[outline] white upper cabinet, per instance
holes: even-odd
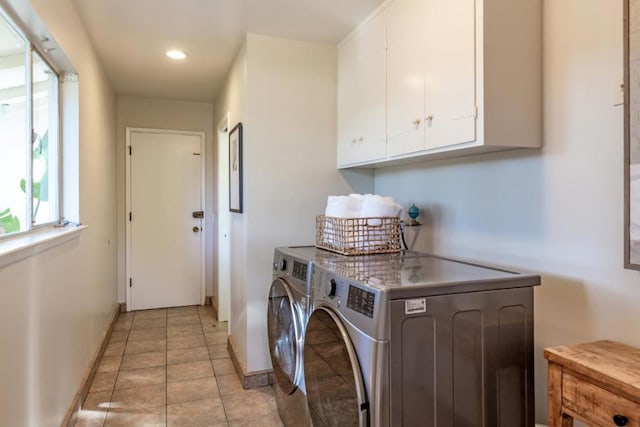
[[[388,155],[392,157],[425,150],[425,43],[424,0],[396,0],[388,8],[388,35],[387,100],[387,119]]]
[[[338,75],[338,167],[366,166],[373,167],[401,163],[410,160],[450,157],[522,147],[541,147],[541,0],[518,2],[511,0],[388,0],[339,46]]]
[[[383,11],[372,18],[370,22],[349,40],[343,44],[339,51],[338,90],[338,161],[340,166],[383,160],[386,156],[386,15]]]

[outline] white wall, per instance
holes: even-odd
[[[266,307],[268,291],[271,283],[273,249],[278,246],[314,244],[315,216],[323,212],[327,195],[371,191],[373,182],[371,171],[342,172],[336,171],[336,47],[331,45],[310,43],[248,34],[244,64],[236,64],[227,85],[234,81],[236,89],[226,89],[216,109],[218,116],[234,107],[224,99],[231,93],[243,92],[242,114],[244,137],[244,214],[232,214],[232,245],[231,334],[238,346],[240,356],[249,372],[255,372],[270,368],[266,328]],[[231,118],[230,127],[238,121]],[[240,83],[244,74],[244,85]]]
[[[215,196],[214,177],[215,173],[214,162],[213,128],[212,104],[206,103],[169,100],[129,96],[118,96],[117,105],[117,168],[116,172],[118,193],[117,200],[118,248],[118,302],[126,302],[125,252],[126,212],[125,169],[126,159],[125,155],[126,127],[135,127],[195,131],[205,132],[206,157],[205,162],[206,173],[205,185],[205,195],[206,199],[204,232],[206,249],[205,272],[206,295],[211,296],[213,291],[214,265],[215,254],[214,247],[214,200]]]
[[[603,0],[545,0],[544,9],[544,148],[387,169],[376,170],[375,189],[377,193],[395,196],[407,206],[414,201],[426,214],[421,228],[408,230],[408,242],[418,233],[415,249],[474,259],[540,273],[543,285],[535,290],[536,410],[538,422],[546,421],[546,363],[541,355],[546,346],[608,338],[640,347],[640,319],[637,315],[637,303],[640,299],[640,278],[638,272],[623,270],[623,108],[614,106],[616,86],[622,81],[622,3]]]
[[[229,292],[229,332],[234,338],[240,354],[246,354],[247,350],[244,337],[246,337],[246,300],[245,296],[246,280],[246,226],[245,222],[246,216],[232,213],[230,219],[230,235],[229,254],[217,256],[218,262],[222,259],[229,260],[229,266],[231,281]],[[214,105],[213,121],[217,126],[227,113],[229,130],[239,122],[244,122],[246,103],[246,44],[244,42],[235,59],[223,86],[218,95]],[[215,200],[215,209],[219,216],[228,211],[228,206],[220,206]],[[220,149],[215,152],[228,152],[228,150]],[[216,300],[217,305],[226,303]],[[216,232],[216,241],[221,238]],[[216,175],[216,187],[218,182]]]
[[[55,1],[33,0],[29,5],[17,0],[2,3],[9,3],[24,11],[33,6],[79,73],[80,86],[80,213],[82,222],[90,226],[79,237],[39,254],[0,268],[0,406],[0,426],[58,426],[70,404],[103,334],[116,299],[115,205],[116,201],[115,152],[116,103],[114,93],[93,50],[82,24],[70,0]]]

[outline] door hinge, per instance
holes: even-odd
[[[132,219],[132,212],[129,212],[129,220],[131,223]]]
[[[133,154],[132,153],[132,147],[130,146],[128,147],[129,151],[129,155]]]
[[[132,278],[130,278],[129,281],[129,286],[131,289],[132,285]]]

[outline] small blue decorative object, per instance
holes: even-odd
[[[412,204],[407,211],[408,216],[411,218],[411,224],[409,225],[420,225],[420,223],[415,219],[419,216],[420,212],[419,208],[414,204]]]

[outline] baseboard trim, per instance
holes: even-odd
[[[119,309],[120,313],[128,312],[127,311],[127,307],[126,302],[123,302],[119,303]]]
[[[233,339],[230,335],[227,341],[227,345],[231,358],[233,364],[237,374],[244,389],[248,389],[266,386],[274,384],[275,380],[274,375],[272,370],[257,371],[248,373],[236,350],[237,347]]]
[[[122,304],[115,304],[111,314],[108,328],[105,331],[100,345],[94,354],[92,359],[82,380],[79,388],[75,395],[61,424],[61,427],[74,427],[77,421],[78,414],[85,399],[89,391],[90,386],[94,378],[100,361],[105,351],[113,330],[113,328],[119,316],[122,309]]]

